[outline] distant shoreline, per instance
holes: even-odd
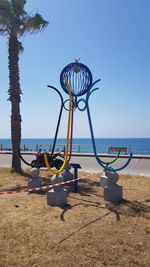
[[[95,139],[150,139],[150,137],[95,137]],[[47,139],[45,140],[49,139],[53,139],[53,137],[22,137],[21,140],[34,139],[34,140],[41,139]],[[72,139],[92,139],[89,137],[75,137]],[[0,137],[0,140],[11,140],[11,138],[6,138]],[[60,137],[57,139],[66,139],[66,137]]]
[[[97,151],[97,153],[103,154],[107,154],[109,151],[111,147],[125,147],[128,155],[132,152],[135,154],[150,155],[150,138],[95,138],[95,142]],[[53,149],[54,139],[52,138],[22,138],[21,141],[21,147],[20,145],[21,150],[39,150],[39,149],[51,151]],[[74,138],[73,141],[73,152],[76,153],[93,153],[93,147],[91,138]],[[5,138],[6,139],[0,139],[0,150],[10,150],[12,146],[10,137],[9,139]],[[57,138],[55,148],[58,151],[64,149],[64,147],[66,143],[66,138]]]

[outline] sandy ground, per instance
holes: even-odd
[[[99,178],[101,173],[79,171],[79,177],[84,178],[79,183],[79,192],[74,194],[71,185],[66,186],[68,193],[68,204],[62,208],[47,205],[47,190],[41,194],[35,194],[22,193],[0,196],[0,267],[7,267],[15,266],[19,267],[26,266],[47,267],[51,266],[78,267],[82,266],[93,267],[102,267],[106,266],[111,267],[150,267],[150,181],[147,177],[135,175],[134,176],[121,174],[118,184],[123,185],[123,200],[118,203],[111,203],[103,200],[103,189],[99,185]],[[0,191],[21,189],[27,187],[27,183],[30,176],[29,169],[24,170],[24,176],[13,173],[7,168],[0,168]],[[46,171],[41,171],[40,175],[44,185],[51,183],[51,175]]]

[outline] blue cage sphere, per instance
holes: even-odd
[[[85,65],[76,61],[76,62],[68,64],[62,71],[60,75],[60,83],[64,91],[68,94],[68,89],[64,79],[62,78],[64,77],[66,78],[70,86],[72,95],[75,96],[81,96],[85,94],[91,86],[93,81],[92,74],[89,68]]]

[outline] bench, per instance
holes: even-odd
[[[123,153],[127,154],[127,147],[109,147],[108,152],[109,155],[111,152],[118,152],[120,149],[120,152],[125,152]]]

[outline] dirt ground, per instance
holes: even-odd
[[[103,188],[99,187],[100,174],[78,172],[80,177],[84,178],[79,183],[79,193],[73,193],[72,184],[65,186],[68,191],[68,204],[62,208],[47,205],[47,190],[41,194],[33,193],[32,194],[24,193],[13,194],[9,195],[5,194],[0,196],[0,267],[9,267],[13,266],[20,267],[40,266],[45,267],[57,266],[78,267],[82,266],[93,267],[101,267],[105,266],[116,267],[150,267],[150,177],[135,176],[127,175],[120,175],[119,183],[123,188],[123,200],[118,203],[111,203],[103,200]],[[24,175],[12,174],[9,169],[0,168],[0,192],[5,191],[22,189],[27,187],[28,178],[30,178],[29,169],[24,170]],[[40,175],[45,186],[51,184],[51,175],[46,171],[41,171]]]

